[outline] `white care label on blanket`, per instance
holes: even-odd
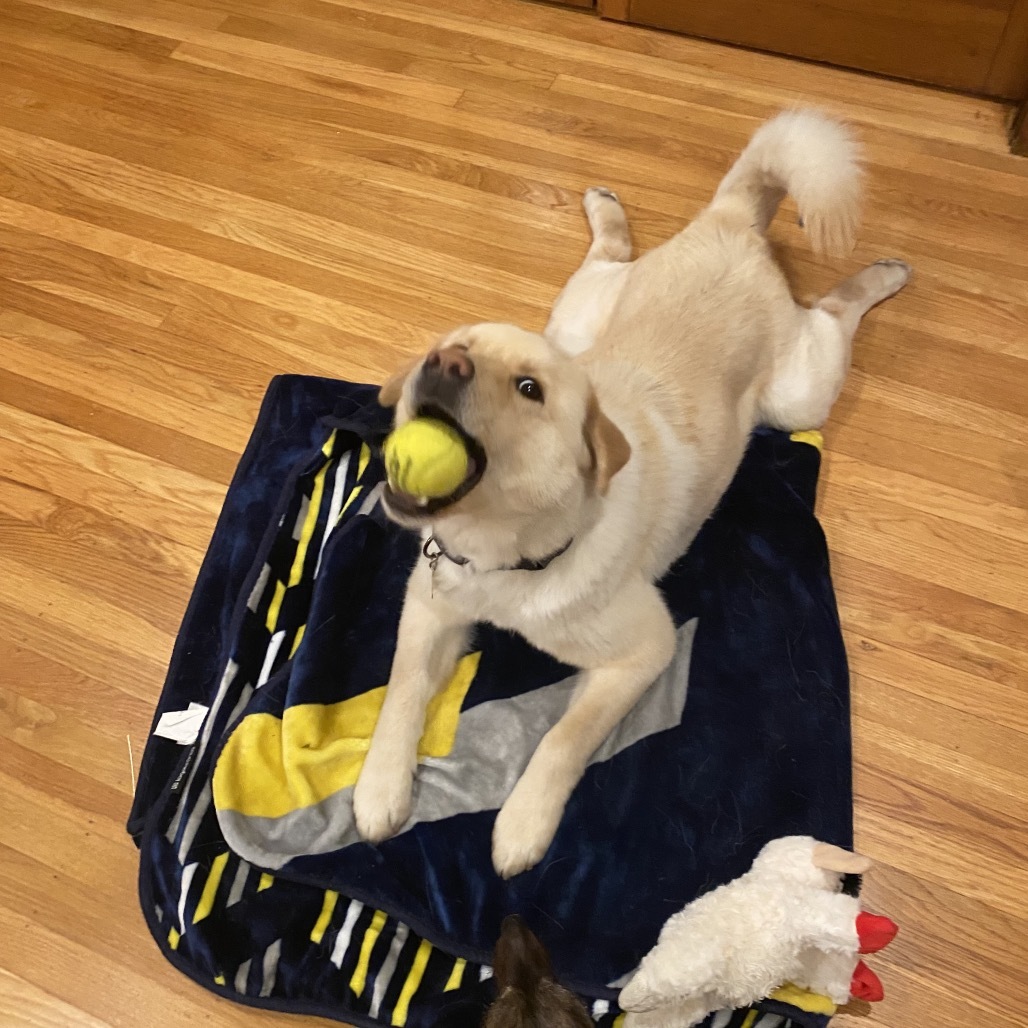
[[[172,740],[181,745],[191,745],[197,738],[209,708],[201,704],[191,702],[186,710],[172,711],[167,711],[161,715],[153,734]]]

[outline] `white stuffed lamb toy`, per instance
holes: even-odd
[[[879,950],[893,938],[897,928],[889,919],[861,913],[858,899],[841,892],[843,874],[862,874],[872,865],[869,859],[803,835],[774,839],[761,850],[747,874],[695,900],[667,921],[656,944],[620,994],[619,1005],[628,1013],[625,1028],[683,1028],[697,1024],[713,1011],[746,1006],[766,997],[788,983],[840,1006],[853,995],[869,999],[881,999],[881,984],[857,954]]]

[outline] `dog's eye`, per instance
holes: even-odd
[[[515,384],[517,389],[521,395],[533,401],[542,403],[544,398],[542,388],[536,380],[530,377],[520,377],[515,380]]]

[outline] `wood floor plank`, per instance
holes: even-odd
[[[856,715],[870,722],[916,735],[918,743],[937,750],[949,746],[953,759],[975,767],[982,778],[986,779],[992,769],[996,770],[998,787],[1006,787],[1028,775],[1028,748],[1024,746],[1023,731],[994,723],[990,718],[982,718],[979,711],[987,708],[988,692],[983,696],[977,710],[960,710],[956,705],[924,695],[932,681],[930,664],[922,663],[919,670],[925,676],[920,691],[881,680],[900,675],[897,670],[882,671],[880,667],[871,666],[864,653],[856,652],[853,671],[860,694],[855,697],[853,707]],[[959,738],[954,737],[954,730],[959,725]],[[1011,787],[1011,795],[1016,798],[1018,791]]]
[[[948,743],[933,743],[919,738],[912,741],[909,721],[894,728],[884,724],[873,710],[868,717],[856,716],[854,723],[862,733],[855,754],[858,764],[883,765],[892,768],[897,777],[916,780],[931,779],[944,792],[961,796],[983,815],[982,830],[989,830],[989,818],[997,817],[1018,826],[1025,821],[1022,798],[1028,780],[1022,775],[1005,771],[977,760],[953,749]],[[862,684],[863,678],[856,678],[857,685]]]
[[[856,823],[859,834],[877,851],[889,851],[891,865],[942,885],[959,896],[981,900],[986,907],[1017,918],[1024,912],[1023,896],[1026,883],[1022,852],[1006,845],[1006,840],[1023,835],[1023,822],[982,810],[969,817],[952,799],[920,784],[889,777],[867,766],[858,766],[854,792],[860,809]],[[967,850],[975,852],[976,875],[966,874]],[[930,864],[925,855],[932,853]]]
[[[123,596],[116,600],[103,597],[95,584],[87,590],[64,581],[54,572],[49,572],[29,562],[27,558],[5,550],[0,556],[0,573],[19,597],[24,608],[38,618],[94,638],[103,646],[124,645],[122,638],[130,633],[133,643],[128,655],[140,657],[153,653],[167,653],[174,633],[150,623],[145,616],[133,608],[129,597]]]
[[[423,148],[338,128],[334,134],[334,151],[327,161],[320,147],[303,146],[286,157],[286,143],[273,133],[237,135],[231,124],[209,114],[218,133],[218,163],[211,163],[209,141],[188,132],[185,119],[177,143],[184,151],[195,150],[196,163],[188,161],[187,153],[176,151],[174,163],[143,141],[153,119],[140,112],[109,120],[102,135],[84,131],[79,116],[82,109],[63,90],[47,97],[45,114],[29,119],[13,106],[5,108],[3,117],[23,130],[8,137],[9,149],[30,145],[32,135],[42,136],[52,145],[64,142],[84,150],[86,156],[104,153],[140,172],[141,166],[157,171],[165,166],[178,168],[182,186],[206,182],[243,197],[250,195],[280,206],[284,189],[270,187],[278,177],[289,183],[289,207],[346,224],[356,218],[386,215],[377,225],[428,224],[444,202],[462,216],[469,230],[478,232],[496,249],[504,242],[483,232],[483,224],[466,217],[469,201],[484,190],[496,197],[492,209],[493,218],[516,232],[545,220],[548,230],[538,244],[554,246],[553,237],[581,239],[580,194],[532,179],[521,178],[462,158],[428,154]],[[256,159],[264,166],[267,175],[255,179],[251,170]],[[47,185],[54,185],[52,167],[44,170]],[[24,173],[13,181],[28,189]],[[165,119],[164,130],[172,132],[177,125]]]
[[[846,633],[853,671],[910,694],[921,700],[962,712],[972,718],[977,718],[983,708],[990,712],[985,734],[999,742],[998,735],[990,735],[998,724],[1015,732],[1028,733],[1028,715],[1024,703],[1024,691],[1013,685],[990,682],[977,675],[955,669],[902,649]],[[1028,744],[1022,754],[1016,738],[1007,735],[1006,741],[1014,754],[1025,761],[1021,769],[1028,774]]]
[[[228,486],[237,460],[237,452],[206,439],[198,439],[178,430],[166,429],[150,420],[134,416],[96,402],[75,392],[55,388],[51,382],[37,382],[8,370],[0,379],[0,404],[12,406],[16,397],[20,409],[34,416],[80,432],[85,432],[123,448],[131,449],[158,461]]]
[[[356,309],[344,302],[260,275],[248,270],[243,270],[163,244],[140,240],[127,234],[59,215],[10,200],[0,199],[0,222],[20,229],[34,225],[36,231],[47,238],[85,247],[105,255],[123,259],[151,270],[162,271],[198,284],[219,281],[223,290],[243,298],[271,303],[280,309],[316,318],[346,331],[381,337],[391,334],[395,338],[419,338],[397,321]]]
[[[24,1025],[28,1028],[65,1028],[72,1023],[83,1028],[111,1028],[111,1022],[100,1020],[57,998],[44,989],[0,968],[0,1015],[7,1023]]]
[[[208,70],[203,89],[198,88],[181,62],[170,61],[170,70],[161,64],[159,79],[140,95],[122,75],[113,75],[104,68],[67,62],[41,82],[44,60],[27,51],[18,53],[18,63],[8,60],[0,90],[5,88],[17,99],[26,91],[37,105],[46,107],[43,123],[69,109],[67,135],[76,133],[100,146],[95,133],[82,133],[81,117],[91,93],[99,93],[113,132],[123,125],[158,118],[162,131],[185,142],[212,144],[209,139],[195,140],[196,117],[218,122],[217,150],[219,154],[227,142],[248,152],[247,167],[284,155],[305,163],[324,162],[327,154],[352,147],[377,153],[380,148],[415,149],[454,158],[466,158],[468,152],[503,169],[564,171],[582,169],[582,183],[615,174],[651,187],[655,175],[670,183],[678,179],[676,162],[656,157],[643,161],[627,151],[606,151],[602,157],[574,140],[556,138],[541,130],[496,131],[497,121],[398,97],[391,111],[367,108],[362,104],[312,96],[302,91],[283,87],[261,91],[262,119],[259,127],[245,121],[255,87],[252,81]],[[34,122],[22,112],[25,101],[10,104],[3,112],[5,123],[31,132]],[[305,124],[304,132],[288,131],[297,121]],[[726,151],[719,153],[719,165],[729,163]],[[97,81],[107,86],[98,91]]]
[[[913,507],[925,514],[937,513],[950,520],[974,529],[992,533],[1015,542],[1028,542],[1028,513],[1015,505],[989,501],[978,496],[940,484],[933,496],[931,505],[918,491],[919,478],[912,466],[903,471],[891,471],[876,464],[872,454],[870,460],[853,459],[843,454],[833,454],[833,474],[844,476],[858,488],[863,487],[876,492],[877,496]]]
[[[118,725],[138,740],[137,731],[148,732],[151,718],[147,716],[154,709],[153,683],[162,681],[172,651],[171,642],[145,653],[137,653],[127,660],[123,646],[112,646],[99,639],[86,628],[71,625],[57,618],[40,618],[32,606],[21,602],[15,606],[0,599],[0,621],[4,634],[20,648],[57,665],[63,672],[102,682],[111,689],[141,701],[142,707],[132,703],[114,707]],[[184,611],[188,597],[183,597],[179,607]]]
[[[225,488],[189,472],[159,463],[137,453],[18,410],[15,406],[1,405],[0,416],[0,465],[6,478],[36,490],[58,496],[193,548],[205,546],[210,534],[211,520],[219,511]]]
[[[1028,655],[1021,644],[1028,629],[1028,617],[994,603],[975,599],[956,589],[933,586],[919,578],[917,566],[883,568],[863,559],[834,551],[831,563],[845,622],[855,632],[863,633],[871,644],[880,642],[971,674],[981,681],[1001,682],[1023,691],[1028,683]]]
[[[0,654],[10,682],[20,684],[24,692],[20,694],[10,693],[15,705],[26,702],[37,705],[49,712],[43,721],[44,726],[51,724],[50,715],[58,722],[62,719],[73,721],[76,726],[115,739],[125,750],[120,772],[115,772],[113,779],[124,785],[129,767],[127,748],[125,725],[148,731],[153,712],[150,692],[145,682],[131,681],[131,692],[122,687],[129,679],[90,673],[68,666],[70,653],[61,653],[62,663],[49,653],[41,653],[43,638],[35,637],[30,641],[38,649],[33,649],[12,630],[0,640]],[[15,732],[19,731],[20,717],[10,712],[9,705],[5,700],[5,709]],[[14,628],[12,621],[5,610],[0,613],[6,628]],[[31,698],[25,683],[32,683]],[[116,768],[120,760],[113,760],[110,765]],[[137,737],[134,746],[142,740]]]
[[[481,297],[479,303],[500,305],[504,289],[522,311],[536,313],[553,300],[547,288],[521,274],[481,266],[468,260],[446,258],[444,242],[431,239],[432,246],[415,247],[402,239],[392,241],[352,224],[342,233],[340,224],[311,216],[306,218],[279,206],[253,201],[251,213],[242,208],[223,218],[210,216],[229,201],[219,190],[211,190],[210,202],[178,194],[186,183],[113,163],[103,186],[135,179],[121,190],[116,205],[104,196],[68,190],[59,182],[36,181],[26,173],[4,190],[15,201],[110,229],[125,229],[144,220],[150,223],[152,237],[181,251],[283,282],[294,281],[319,290],[364,311],[389,301],[397,316],[414,321],[430,300],[444,309],[455,301],[428,291],[414,297],[388,286],[402,267],[430,269],[441,283],[452,283],[452,289]],[[465,251],[476,249],[494,264],[503,261],[501,252],[465,240]],[[193,211],[203,208],[204,220],[198,224]],[[9,167],[18,159],[9,156]],[[390,217],[382,212],[380,222]]]
[[[859,398],[844,396],[838,411],[847,415],[828,429],[831,447],[826,460],[825,476],[831,476],[836,452],[852,459],[867,459],[875,465],[902,474],[915,467],[921,480],[980,495],[985,503],[993,501],[1012,508],[1022,504],[1025,493],[1024,468],[1019,456],[1023,448],[1017,437],[1022,433],[1018,421],[993,418],[984,407],[976,423],[974,408],[940,397],[933,407],[931,392],[904,389],[893,383],[872,380],[856,371],[852,372]]]
[[[580,193],[598,183],[622,193],[638,248],[656,245],[698,212],[755,125],[785,104],[816,103],[850,119],[864,146],[868,203],[855,254],[832,262],[812,256],[789,201],[769,233],[797,295],[812,301],[865,261],[900,255],[916,265],[910,288],[868,316],[855,343],[853,371],[828,424],[819,498],[852,672],[857,844],[878,862],[865,881],[865,902],[902,924],[896,944],[872,958],[888,996],[870,1012],[879,1026],[1020,1026],[1028,948],[1028,715],[1028,248],[1028,163],[1007,153],[1005,105],[645,30],[523,0],[66,0],[9,0],[0,6],[0,582],[0,941],[0,1007],[4,1028],[131,1028],[168,1021],[223,1026],[280,1025],[282,1016],[239,1008],[195,987],[165,962],[140,918],[135,890],[136,852],[122,830],[132,788],[127,736],[139,762],[176,631],[229,481],[271,376],[289,371],[376,382],[454,323],[493,317],[537,327],[588,243]],[[852,1010],[838,1024],[864,1024],[864,1011]]]
[[[919,575],[930,583],[960,590],[980,599],[989,599],[1022,613],[1028,613],[1028,590],[1025,585],[1028,568],[1028,546],[958,524],[936,513],[926,515],[907,506],[879,497],[869,497],[862,489],[838,479],[833,483],[836,507],[823,509],[822,522],[836,550],[861,556],[874,548],[868,545],[873,539],[880,548],[867,559],[889,566],[905,567],[919,561]],[[972,565],[966,559],[968,552],[976,555]]]
[[[196,230],[202,237],[193,243],[186,235],[168,240],[183,248],[203,250],[226,263],[245,260],[245,254],[256,252],[262,255],[261,273],[289,280],[289,264],[303,264],[303,274],[328,291],[333,289],[333,280],[317,274],[319,269],[345,276],[334,288],[368,304],[368,282],[387,282],[402,269],[427,269],[441,282],[465,283],[486,297],[498,294],[539,306],[551,302],[549,292],[527,277],[493,265],[501,251],[484,238],[476,247],[467,233],[462,234],[466,256],[446,254],[458,223],[441,239],[427,238],[419,245],[399,237],[390,245],[383,231],[392,211],[382,210],[379,222],[363,230],[351,222],[344,233],[338,221],[310,215],[304,216],[283,205],[245,198],[189,181],[69,149],[60,150],[67,178],[62,181],[48,171],[42,155],[55,146],[41,148],[22,136],[9,147],[5,162],[19,180],[18,201],[40,207],[60,206],[64,213],[88,218],[86,211],[96,210],[110,221],[117,217],[111,207],[137,218],[148,215]],[[396,289],[389,298],[407,317],[405,297]],[[474,260],[476,250],[484,254],[485,265]],[[446,298],[437,296],[436,303],[445,304]],[[413,299],[426,302],[428,294]]]
[[[173,607],[195,575],[197,550],[171,542],[155,534],[63,500],[52,497],[44,510],[36,503],[41,493],[0,479],[0,531],[5,539],[7,555],[26,564],[40,559],[56,579],[86,595],[91,595],[117,605],[130,604],[132,610],[151,624],[173,634],[179,622]],[[17,509],[19,497],[27,493],[34,500],[31,510]],[[149,570],[145,578],[137,573],[142,566]]]
[[[44,864],[55,871],[64,871],[84,888],[95,892],[100,901],[118,893],[125,886],[104,870],[126,863],[127,854],[118,835],[123,828],[127,797],[124,791],[98,782],[74,768],[66,768],[17,744],[5,742],[0,759],[0,781],[3,785],[2,810],[10,822],[5,834],[3,845]],[[32,812],[45,797],[50,816],[38,825]],[[87,914],[91,919],[101,916],[96,904]]]
[[[74,13],[44,9],[14,0],[8,0],[0,14],[6,43],[34,47],[48,53],[74,58],[90,53],[102,52],[114,58],[118,53],[150,59],[170,56],[177,44],[175,40],[104,20],[83,18]]]
[[[104,333],[93,330],[93,310],[31,290],[17,290],[0,281],[0,294],[10,306],[39,311],[47,320],[9,310],[0,326],[11,371],[24,377],[53,384],[66,390],[73,388],[84,367],[92,372],[88,386],[79,388],[91,401],[113,404],[118,396],[131,398],[123,404],[127,413],[137,415],[157,409],[166,409],[169,414],[158,422],[169,428],[185,424],[191,433],[204,438],[214,433],[232,443],[244,429],[248,415],[259,402],[258,385],[233,383],[241,387],[234,391],[236,408],[209,413],[212,400],[230,384],[213,366],[207,377],[157,356],[164,338],[163,334],[132,328],[136,346],[130,355],[116,355],[95,345]]]

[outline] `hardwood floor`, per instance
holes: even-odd
[[[626,201],[639,246],[655,245],[699,209],[756,124],[785,103],[816,102],[853,120],[867,146],[869,207],[857,251],[849,261],[816,262],[788,216],[772,229],[800,295],[813,295],[869,259],[901,255],[917,268],[911,287],[868,317],[856,343],[854,371],[827,429],[821,506],[853,670],[858,844],[879,863],[867,884],[868,903],[901,923],[900,939],[875,961],[888,991],[868,1022],[885,1028],[1023,1025],[1028,936],[1028,459],[1028,162],[1006,154],[1003,106],[612,24],[577,12],[507,0],[7,0],[0,4],[0,816],[0,1025],[23,1026],[273,1025],[288,1021],[235,1007],[192,986],[157,954],[136,907],[136,851],[122,829],[132,791],[127,737],[138,763],[174,635],[235,462],[272,374],[305,371],[374,382],[452,323],[491,317],[536,326],[587,243],[579,196],[589,184],[613,186]]]

